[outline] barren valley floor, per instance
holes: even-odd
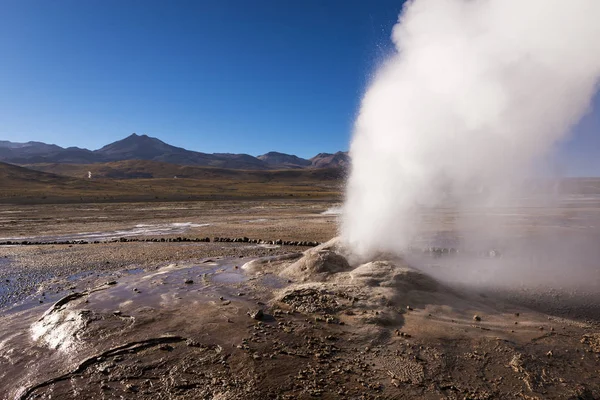
[[[590,272],[586,288],[550,284],[561,275],[527,289],[508,281],[499,288],[479,286],[470,277],[496,273],[498,281],[526,260],[504,253],[498,258],[479,256],[465,265],[459,256],[428,252],[361,265],[348,265],[338,241],[311,248],[306,242],[326,242],[337,235],[336,202],[324,200],[273,200],[265,201],[11,205],[0,206],[1,241],[36,243],[0,246],[0,399],[73,398],[221,399],[310,398],[390,399],[394,398],[503,399],[600,399],[600,338],[597,264],[592,260],[582,271]],[[553,237],[577,238],[583,252],[598,238],[595,225],[600,209],[595,203],[578,202],[520,211],[508,222],[525,231],[548,232]],[[451,237],[453,214],[445,209],[424,215],[426,233],[446,240]],[[237,242],[214,242],[214,238],[248,238]],[[211,242],[186,241],[209,237]],[[510,244],[525,243],[526,235]],[[279,246],[278,241],[296,244]]]

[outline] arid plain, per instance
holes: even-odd
[[[310,195],[194,201],[99,202],[63,201],[59,204],[5,204],[0,207],[0,276],[2,280],[0,330],[0,394],[6,399],[61,398],[235,399],[258,398],[467,398],[592,399],[600,397],[600,319],[598,249],[600,204],[588,181],[587,189],[544,205],[498,210],[486,216],[491,226],[507,225],[524,236],[503,242],[503,248],[461,249],[451,241],[455,215],[449,208],[423,211],[423,243],[402,257],[388,255],[357,266],[347,261],[344,247],[337,240],[341,190],[313,191]],[[551,238],[554,245],[540,249],[541,238]]]

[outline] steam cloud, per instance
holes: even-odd
[[[494,206],[514,196],[516,188],[586,112],[596,91],[600,75],[600,0],[414,0],[406,2],[391,35],[397,51],[380,68],[363,98],[350,150],[352,167],[348,182],[341,229],[343,239],[359,258],[367,258],[378,252],[398,252],[410,245],[423,227],[421,214],[415,211],[450,204],[458,209]]]

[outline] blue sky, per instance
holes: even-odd
[[[0,139],[16,141],[34,140],[95,149],[135,132],[157,137],[169,143],[198,151],[261,154],[272,150],[310,157],[319,152],[333,152],[347,149],[358,104],[373,71],[391,50],[389,35],[402,5],[401,0],[304,0],[297,2],[281,0],[83,0],[0,0]],[[556,168],[567,174],[600,175],[599,146],[600,113],[594,111],[574,131],[574,136],[562,145]],[[597,98],[593,110],[600,110],[600,102]]]
[[[570,136],[559,145],[555,164],[558,172],[564,175],[573,176],[600,176],[600,94],[596,94],[590,111],[571,132]]]
[[[0,139],[16,141],[34,140],[94,149],[135,132],[157,137],[169,143],[204,152],[242,152],[256,155],[273,150],[309,157],[319,152],[333,152],[347,149],[352,125],[360,98],[371,74],[390,48],[389,35],[401,6],[402,1],[337,1],[305,0],[298,2],[275,0],[236,1],[218,0],[162,1],[140,0],[2,0],[0,9]]]

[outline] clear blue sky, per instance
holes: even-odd
[[[319,152],[333,152],[347,149],[352,125],[360,98],[371,73],[390,48],[389,35],[403,1],[346,1],[304,0],[296,2],[281,0],[178,0],[174,1],[132,0],[1,0],[0,8],[0,139],[15,141],[35,140],[94,149],[135,132],[156,137],[172,144],[203,152],[241,152],[256,155],[273,150],[309,157]]]
[[[346,151],[358,104],[373,71],[391,49],[389,35],[402,5],[402,0],[304,0],[300,1],[274,0],[0,0],[0,139],[16,141],[34,140],[95,149],[135,132],[156,137],[172,144],[203,152],[228,152],[258,155],[273,150],[310,157],[319,152]],[[568,174],[600,175],[599,112],[595,111],[575,129],[575,136],[562,147],[557,168]],[[600,102],[597,98],[593,110],[600,110]]]

